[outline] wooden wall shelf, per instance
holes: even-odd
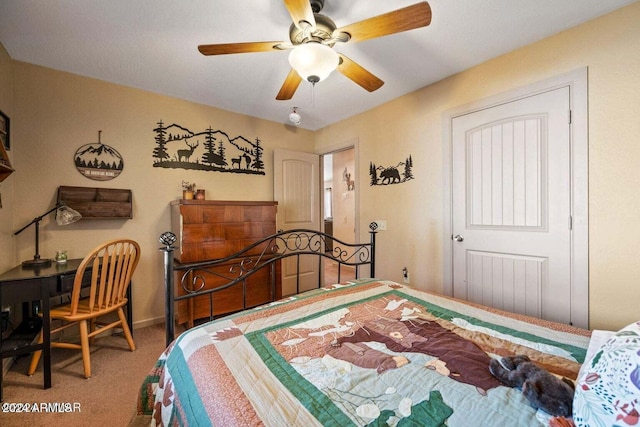
[[[94,188],[90,187],[78,187],[60,186],[58,189],[58,196],[57,201],[64,204],[77,211],[81,214],[83,219],[129,219],[133,218],[132,202],[132,191],[127,189]]]
[[[0,163],[0,182],[4,181],[9,175],[14,172],[14,169],[2,163]]]
[[[4,148],[2,141],[0,141],[0,182],[4,181],[9,175],[14,172],[5,149]]]

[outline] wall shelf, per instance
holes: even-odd
[[[4,148],[2,141],[0,141],[0,182],[4,181],[9,175],[14,172],[5,149]]]
[[[2,163],[0,163],[0,182],[4,181],[9,175],[14,172],[14,169]]]
[[[132,202],[132,191],[127,189],[96,188],[88,187],[78,187],[60,186],[58,189],[58,196],[57,201],[64,204],[77,211],[81,214],[83,219],[129,219],[133,218]]]

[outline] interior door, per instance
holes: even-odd
[[[278,202],[277,229],[288,230],[298,228],[310,229],[320,231],[320,201],[319,197],[320,181],[320,157],[314,153],[299,152],[281,149],[275,149],[274,154],[274,199]],[[309,290],[318,287],[319,264],[317,256],[302,256],[299,261],[300,275],[299,291]],[[290,257],[283,260],[282,267],[282,296],[296,294],[296,273],[298,266],[298,258]]]
[[[570,106],[569,87],[563,87],[454,118],[452,122],[452,189],[453,293],[455,297],[514,312],[559,322],[571,323],[571,225]]]

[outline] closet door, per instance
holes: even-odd
[[[453,284],[454,296],[497,308],[563,323],[571,323],[571,235],[570,102],[569,86],[553,90],[457,117],[453,121],[452,131],[453,169]]]

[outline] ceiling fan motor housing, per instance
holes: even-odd
[[[316,27],[313,32],[309,32],[307,28],[299,28],[294,24],[291,25],[289,34],[290,40],[293,45],[297,45],[312,41],[322,42],[331,39],[334,31],[337,29],[336,24],[328,17],[324,15],[315,13],[314,15],[316,22]],[[326,43],[330,46],[332,46],[336,43]]]

